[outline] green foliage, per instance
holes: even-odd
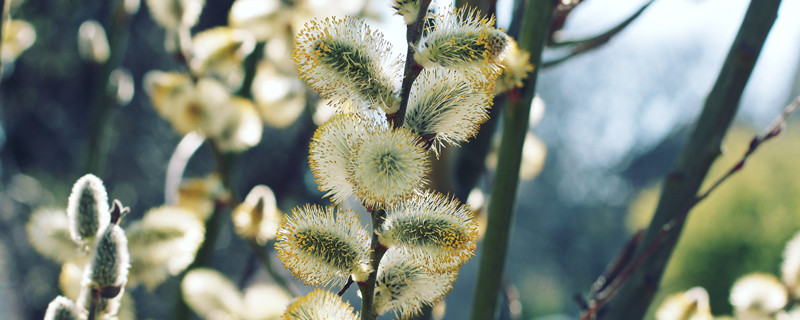
[[[800,135],[792,132],[787,133],[761,146],[740,171],[691,212],[680,240],[667,267],[659,292],[650,310],[651,315],[667,295],[696,286],[701,286],[707,289],[710,295],[712,313],[717,314],[728,314],[732,311],[728,299],[731,286],[739,277],[751,272],[778,273],[781,256],[786,243],[800,228],[800,171],[795,161],[800,155]],[[709,174],[710,182],[722,175],[740,159],[754,133],[750,129],[734,128],[727,137],[724,153],[714,165]],[[631,207],[629,222],[636,228],[643,227],[641,221],[648,221],[655,205],[657,190],[653,189],[642,191]]]

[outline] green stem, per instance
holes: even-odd
[[[362,296],[362,301],[361,320],[372,320],[376,319],[378,315],[375,311],[374,304],[374,291],[377,278],[377,271],[381,260],[388,249],[380,243],[377,234],[373,232],[371,243],[371,247],[373,250],[370,255],[370,260],[372,271],[369,275],[367,281],[358,283]],[[372,212],[372,226],[373,230],[378,230],[386,217],[386,212],[383,210],[376,210]]]
[[[522,147],[528,128],[528,121],[531,103],[535,94],[536,81],[539,68],[537,67],[525,82],[521,94],[521,99],[510,100],[503,118],[503,130],[496,173],[493,183],[488,211],[488,222],[480,260],[479,273],[471,313],[471,320],[486,320],[495,318],[509,238],[511,222],[513,215],[517,190],[519,169],[521,160]],[[528,51],[533,65],[538,66],[540,61],[554,7],[553,0],[532,0],[526,2],[519,40],[520,49]]]
[[[121,64],[127,45],[127,33],[130,27],[130,17],[126,11],[122,0],[110,2],[110,13],[107,34],[110,47],[110,55],[107,61],[99,65],[94,66],[93,110],[90,122],[90,129],[85,158],[83,172],[91,172],[100,175],[104,167],[104,159],[107,153],[112,119],[117,110],[113,108],[116,104],[116,92],[112,95],[107,89],[111,72]]]
[[[225,208],[230,206],[231,199],[235,199],[230,177],[229,172],[234,159],[233,155],[222,154],[213,141],[208,140],[217,164],[217,170],[225,187],[229,194],[229,199],[218,199],[214,211],[205,224],[205,239],[198,250],[194,261],[183,271],[179,277],[179,283],[181,282],[186,273],[194,269],[204,267],[209,265],[212,259],[216,242],[226,217],[227,217]],[[182,298],[182,292],[178,290],[171,319],[188,319],[190,315],[190,311],[188,306]]]
[[[644,255],[648,255],[626,281],[622,282],[613,298],[606,303],[604,312],[597,314],[598,319],[641,319],[645,314],[651,302],[671,254],[678,240],[684,221],[681,217],[695,202],[700,187],[711,165],[720,153],[721,142],[736,113],[742,93],[754,67],[767,36],[777,16],[780,0],[751,1],[751,2],[736,38],[733,43],[715,84],[708,96],[702,112],[686,145],[682,151],[671,173],[664,181],[663,190],[654,216],[634,259],[637,260]],[[664,234],[664,226],[670,226],[670,232]],[[650,245],[659,241],[655,247]]]

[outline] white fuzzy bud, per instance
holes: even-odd
[[[110,220],[108,198],[103,182],[97,177],[91,174],[87,174],[79,179],[74,185],[68,201],[67,211],[70,227],[70,232],[73,240],[79,243],[83,243],[85,238],[92,238],[96,236],[99,231],[104,229],[109,224]]]
[[[90,260],[90,264],[86,267],[84,278],[84,285],[88,287],[95,286],[101,289],[108,287],[120,287],[124,286],[127,280],[130,259],[129,254],[126,236],[122,228],[115,224],[108,226],[98,238],[95,244],[95,249]]]
[[[72,300],[62,296],[58,296],[49,304],[43,320],[78,320],[78,315],[75,305]]]

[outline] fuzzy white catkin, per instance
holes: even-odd
[[[90,260],[90,264],[86,269],[87,274],[84,275],[84,285],[101,287],[123,286],[127,280],[130,259],[128,250],[127,239],[123,230],[117,225],[113,224],[108,226],[97,240],[95,245],[95,249]]]
[[[783,261],[781,267],[781,275],[783,282],[787,287],[792,295],[795,297],[800,297],[800,233],[787,243],[783,256]]]
[[[736,318],[742,320],[757,319],[761,319],[782,309],[786,304],[788,300],[786,288],[783,285],[774,275],[769,274],[753,273],[742,277],[735,282],[730,293],[730,303],[734,307]]]
[[[77,320],[78,316],[75,305],[73,301],[63,296],[58,296],[49,304],[43,320]]]
[[[79,179],[74,185],[68,201],[67,214],[69,219],[70,231],[73,240],[81,244],[85,238],[91,238],[97,235],[99,231],[104,229],[110,222],[108,199],[107,193],[102,181],[97,177],[91,174],[87,174]]]

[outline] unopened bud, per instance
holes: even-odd
[[[110,218],[109,214],[108,197],[104,186],[102,180],[91,174],[87,174],[78,180],[73,187],[72,192],[68,200],[67,213],[70,225],[70,233],[72,237],[76,242],[81,243],[87,238],[91,238],[96,236],[99,230],[103,230],[108,225]]]
[[[58,296],[49,304],[46,312],[44,318],[46,320],[77,320],[78,316],[75,305],[73,301],[63,296]]]
[[[104,289],[107,287],[119,287],[123,286],[127,280],[129,264],[129,255],[127,243],[127,239],[122,228],[117,225],[113,224],[108,226],[98,239],[89,265],[86,270],[89,274],[85,277],[84,281],[89,281],[84,285],[91,286],[95,286],[110,293],[111,291]]]

